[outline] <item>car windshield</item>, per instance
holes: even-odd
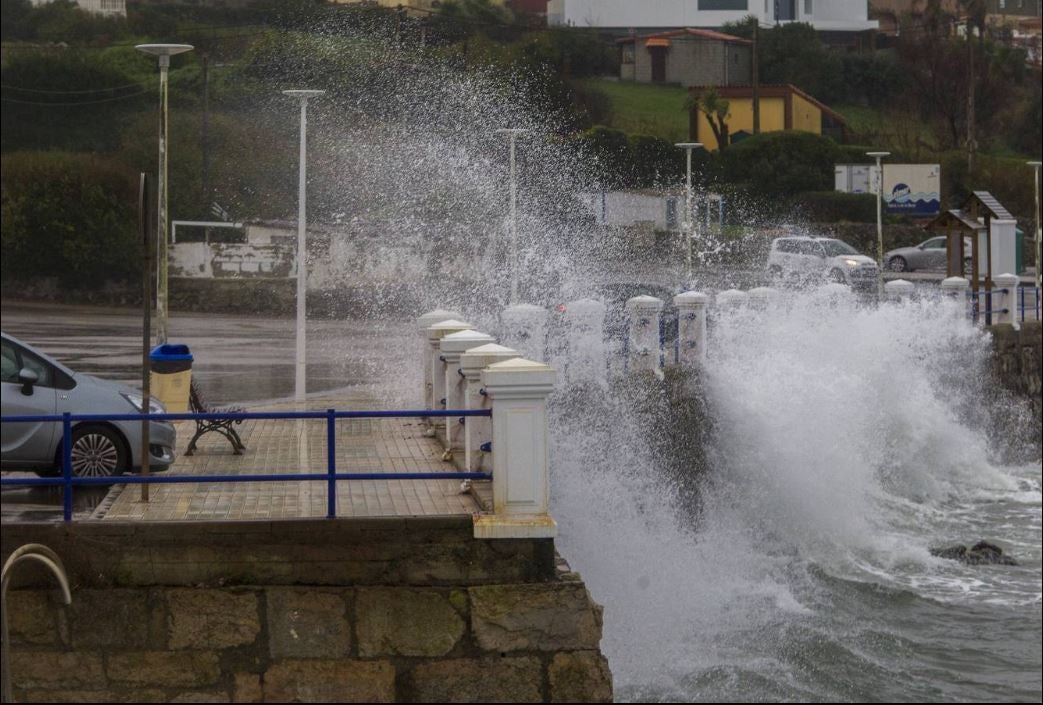
[[[827,256],[832,257],[846,255],[856,255],[861,254],[849,245],[841,241],[833,239],[826,239],[820,241],[826,252]]]

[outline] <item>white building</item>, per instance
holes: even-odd
[[[126,17],[126,0],[73,0],[82,11],[105,16],[109,16]],[[47,4],[54,0],[32,0],[32,5],[37,6]]]
[[[549,0],[547,14],[548,24],[627,31],[632,30],[667,29],[688,27],[705,28],[717,28],[726,23],[739,21],[753,14],[765,25],[788,21],[807,22],[817,30],[827,32],[858,32],[877,29],[878,21],[868,19],[868,0]]]

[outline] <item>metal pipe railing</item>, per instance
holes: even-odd
[[[319,412],[283,412],[104,414],[16,415],[0,417],[0,423],[25,423],[62,422],[61,478],[0,478],[0,486],[59,486],[63,488],[63,521],[71,523],[73,512],[73,488],[80,486],[121,484],[173,484],[200,483],[325,481],[327,485],[327,518],[336,518],[336,485],[337,481],[370,480],[487,480],[493,478],[490,472],[452,472],[338,473],[336,465],[336,420],[341,419],[371,418],[468,417],[492,417],[491,409],[366,411],[339,411],[329,409]],[[74,422],[93,421],[169,421],[199,419],[262,419],[269,420],[292,419],[325,419],[327,426],[327,473],[315,473],[232,475],[165,475],[106,477],[74,477],[72,471],[72,431]]]

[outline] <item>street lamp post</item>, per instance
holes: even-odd
[[[306,395],[306,282],[307,276],[306,253],[306,153],[307,111],[308,98],[324,95],[325,90],[283,90],[283,94],[299,99],[300,107],[298,232],[296,256],[297,268],[296,293],[296,338],[295,361],[295,401],[304,402]]]
[[[1026,163],[1034,168],[1034,200],[1035,208],[1034,212],[1035,220],[1035,286],[1037,290],[1037,295],[1043,294],[1040,290],[1041,288],[1041,231],[1040,208],[1040,169],[1043,162],[1037,161],[1030,161]]]
[[[157,341],[164,344],[168,338],[168,160],[168,75],[171,56],[193,50],[194,46],[185,44],[142,44],[135,47],[140,52],[157,57],[160,71],[159,150],[157,188],[158,199],[157,256]]]
[[[517,192],[516,175],[516,141],[518,136],[528,133],[529,129],[521,128],[504,128],[496,130],[496,134],[508,134],[510,149],[510,251],[509,255],[510,261],[510,284],[511,288],[510,301],[511,305],[519,303],[517,223],[516,196]]]
[[[878,251],[878,295],[883,296],[884,249],[883,246],[882,223],[883,186],[882,159],[890,155],[890,152],[878,151],[873,152],[866,152],[867,156],[875,158],[876,162],[876,182],[877,204],[877,229]]]
[[[693,242],[692,201],[693,196],[692,185],[692,149],[703,147],[702,143],[690,143],[676,143],[675,146],[686,150],[687,167],[686,172],[685,211],[686,257],[686,279],[683,286],[687,289],[691,287],[692,271]]]

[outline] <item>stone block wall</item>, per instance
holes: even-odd
[[[1000,384],[1015,395],[1031,400],[1037,421],[1041,413],[1041,366],[1043,366],[1043,330],[1039,321],[1025,321],[1018,330],[1009,324],[994,325],[989,329],[992,334],[993,346],[993,370]]]
[[[13,680],[18,701],[255,702],[320,701],[410,702],[421,701],[611,701],[610,669],[599,649],[603,616],[577,575],[555,560],[549,540],[482,542],[471,539],[471,518],[134,526],[74,525],[67,527],[13,525],[3,531],[3,555],[25,542],[38,541],[53,547],[66,562],[73,588],[73,605],[64,607],[42,573],[27,570],[9,597]]]

